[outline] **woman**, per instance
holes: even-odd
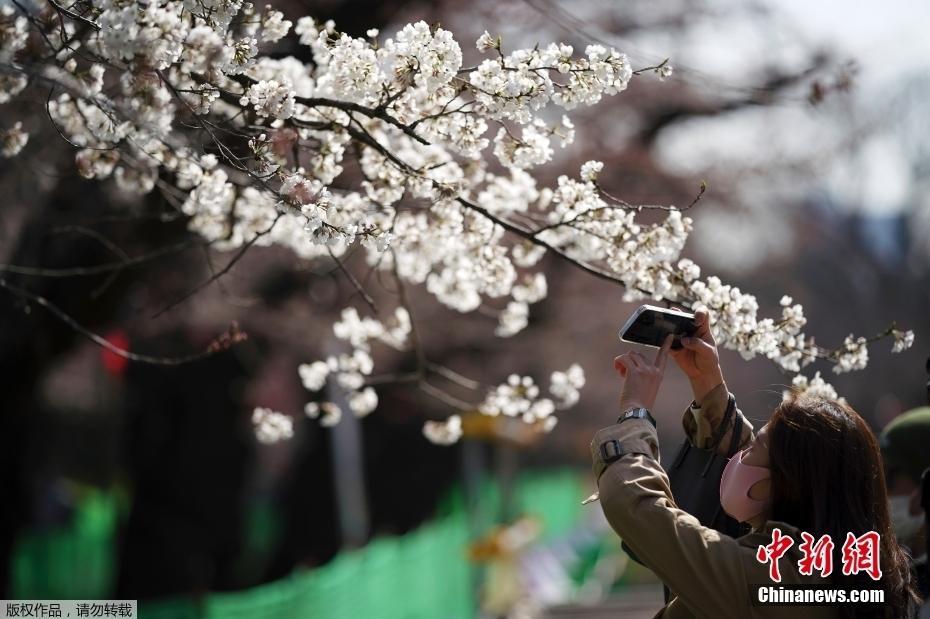
[[[671,619],[690,617],[789,617],[793,619],[851,617],[910,617],[916,601],[905,558],[890,529],[881,459],[877,442],[862,418],[844,403],[802,396],[785,400],[757,435],[743,417],[742,452],[728,463],[721,482],[721,504],[730,515],[752,526],[752,532],[735,540],[706,527],[675,505],[665,472],[660,465],[656,430],[647,410],[653,407],[669,354],[691,381],[694,399],[682,422],[692,443],[707,448],[723,418],[729,397],[706,312],[697,312],[695,337],[682,338],[682,349],[671,351],[669,339],[652,362],[633,350],[615,359],[615,368],[624,378],[618,423],[598,432],[592,443],[592,455],[602,508],[612,527],[646,566],[650,567],[671,590],[673,597],[656,617]],[[776,587],[780,585],[807,584],[884,590],[884,605],[780,606],[754,604],[757,586]],[[842,548],[849,532],[858,537],[871,531],[878,532],[881,575],[877,582],[864,572],[844,577]],[[833,544],[833,574],[825,578],[817,570],[805,577],[800,570],[802,531],[817,539],[830,534]],[[778,562],[780,584],[772,581],[772,563],[756,559],[761,547],[772,545],[774,528],[795,541]],[[730,443],[729,429],[717,444],[722,452]]]

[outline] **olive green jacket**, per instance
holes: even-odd
[[[756,558],[757,547],[772,542],[771,530],[776,527],[796,541],[779,562],[782,584],[828,584],[816,571],[813,576],[802,576],[798,570],[800,535],[795,528],[785,523],[769,522],[760,530],[735,539],[701,525],[697,519],[675,505],[666,473],[660,465],[657,432],[648,420],[630,419],[597,432],[591,445],[593,464],[603,511],[610,525],[645,565],[655,572],[672,592],[673,598],[655,617],[663,619],[706,617],[715,619],[776,618],[806,619],[835,618],[840,614],[835,606],[753,606],[753,585],[778,586],[769,579],[769,564],[761,564]],[[685,411],[683,422],[686,433],[696,446],[708,447],[715,428],[722,420],[729,396],[722,385],[709,394],[699,410],[691,408]],[[608,464],[602,459],[601,444],[616,439],[627,454]],[[752,426],[744,419],[743,445],[752,440]],[[730,445],[729,431],[719,445]]]

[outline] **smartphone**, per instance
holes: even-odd
[[[641,305],[629,318],[619,332],[619,337],[622,341],[640,344],[660,348],[669,333],[675,336],[672,345],[673,349],[681,349],[680,337],[693,335],[696,331],[695,314],[648,305]]]

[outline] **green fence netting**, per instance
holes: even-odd
[[[144,619],[252,619],[372,617],[383,619],[465,619],[475,616],[473,568],[465,556],[472,533],[461,490],[455,490],[439,510],[442,515],[404,536],[378,538],[360,549],[343,552],[324,567],[295,572],[286,579],[237,592],[208,594],[197,600],[178,599],[140,604],[140,616]],[[119,511],[117,499],[105,492],[95,492],[84,497],[70,526],[56,531],[31,531],[20,540],[15,553],[12,589],[13,597],[23,599],[104,599],[111,596],[115,566],[115,540]],[[585,493],[583,478],[572,470],[521,475],[514,486],[514,502],[518,511],[536,516],[542,522],[544,540],[560,535],[577,523],[581,514],[580,499]],[[498,511],[501,499],[498,485],[490,481],[482,485],[478,499],[481,511],[493,515]]]
[[[116,544],[119,509],[116,494],[93,490],[80,492],[79,505],[69,526],[50,529],[32,530],[20,537],[13,555],[11,592],[16,599],[106,599],[111,591],[115,576]]]

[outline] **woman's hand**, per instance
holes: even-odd
[[[702,309],[695,313],[695,323],[697,328],[693,337],[681,337],[682,349],[669,351],[672,357],[691,382],[695,402],[700,404],[706,395],[714,388],[724,382],[719,363],[719,357],[715,341],[710,329],[710,322],[708,313]]]
[[[630,351],[614,359],[614,367],[625,379],[620,398],[620,412],[634,408],[641,407],[652,410],[654,406],[657,393],[663,379],[668,356],[673,337],[669,336],[657,354],[654,361],[650,361],[641,354],[635,351]]]

